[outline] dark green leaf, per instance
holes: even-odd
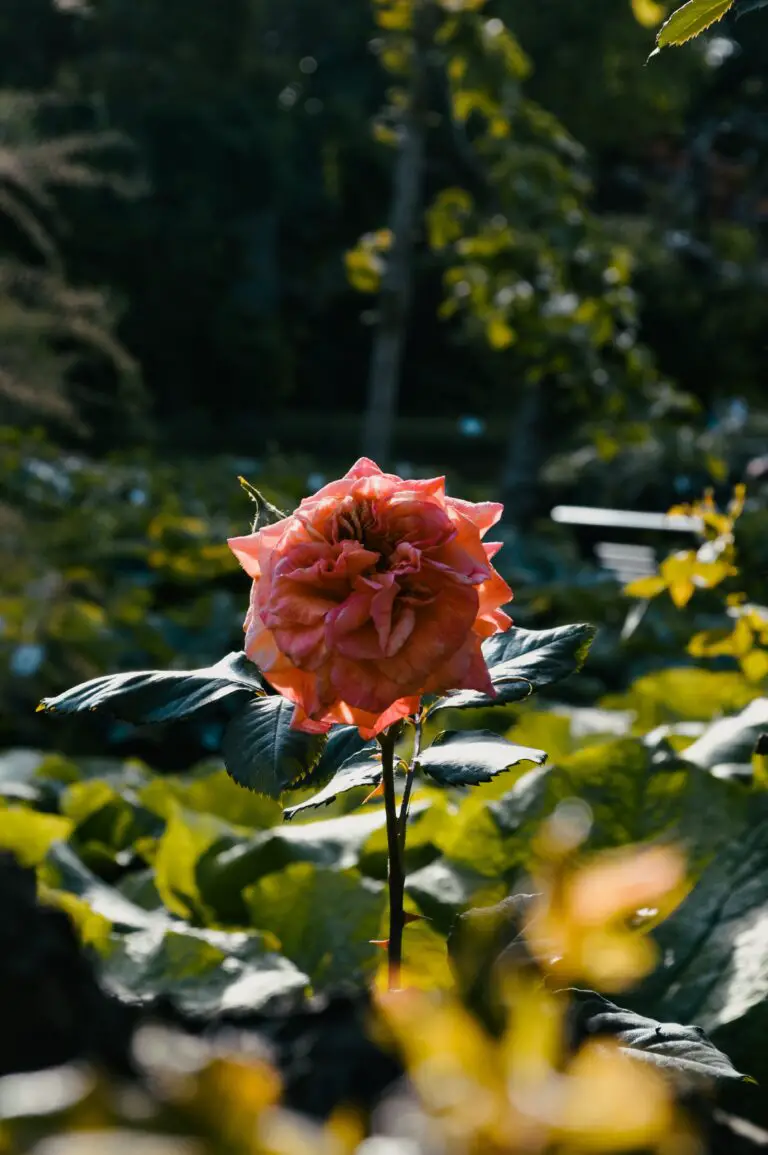
[[[489,781],[498,774],[524,761],[530,761],[540,765],[546,761],[547,755],[544,751],[514,744],[489,731],[451,731],[440,734],[433,744],[419,756],[419,766],[442,786],[474,785]]]
[[[289,820],[296,814],[306,809],[329,804],[341,794],[361,786],[374,786],[380,781],[382,774],[381,759],[373,757],[377,749],[376,743],[370,743],[370,750],[353,755],[347,762],[343,764],[327,785],[317,793],[299,804],[285,809],[284,817]]]
[[[114,936],[114,945],[104,966],[103,979],[105,986],[124,1001],[149,1002],[160,996],[168,997],[183,1014],[208,1019],[218,1015],[268,1010],[286,999],[290,1001],[304,993],[309,978],[287,959],[266,949],[262,936],[250,933],[234,933],[194,929],[177,922],[172,928],[156,926],[122,937]]]
[[[166,722],[186,718],[207,707],[224,703],[229,707],[236,706],[264,690],[258,669],[241,652],[234,652],[212,667],[189,671],[142,671],[100,677],[78,685],[53,698],[42,699],[41,708],[48,712],[70,714],[88,711],[104,710],[126,721],[139,724]]]
[[[457,910],[462,909],[487,882],[483,877],[466,868],[455,866],[441,858],[407,874],[405,886],[406,891],[415,901],[422,912],[446,934],[455,920]]]
[[[357,980],[376,963],[376,949],[369,941],[377,937],[384,904],[383,886],[350,871],[323,870],[308,863],[295,863],[279,873],[269,875],[248,889],[245,894],[253,926],[261,931],[270,931],[277,936],[286,955],[311,977],[315,989]]]
[[[660,948],[661,964],[638,991],[638,1004],[658,1017],[698,1022],[733,1059],[734,1063],[764,1084],[768,1079],[768,1054],[764,1045],[768,1026],[768,797],[763,794],[747,794],[742,789],[743,809],[740,823],[722,810],[709,813],[711,840],[717,835],[717,852],[710,850],[709,863],[683,904],[654,931]],[[699,771],[699,775],[719,787],[729,785]]]
[[[749,765],[753,751],[760,736],[768,725],[768,698],[757,698],[736,716],[721,719],[711,724],[699,738],[684,751],[685,760],[707,769],[713,769],[718,766],[737,763]]]
[[[475,708],[507,703],[524,699],[537,690],[561,680],[582,667],[595,633],[595,627],[584,624],[578,624],[542,631],[533,631],[514,627],[483,641],[483,652],[497,696],[493,698],[479,691],[461,690],[447,695],[432,705],[430,713],[447,708]]]
[[[576,1030],[587,1037],[609,1036],[618,1042],[622,1050],[647,1060],[661,1068],[685,1088],[692,1088],[718,1080],[744,1080],[745,1076],[736,1070],[728,1057],[714,1045],[702,1028],[671,1023],[662,1023],[629,1010],[622,1009],[594,992],[573,992]]]
[[[224,735],[222,751],[227,770],[238,784],[258,793],[277,798],[287,789],[297,786],[319,760],[326,741],[325,735],[308,734],[291,728],[294,709],[293,704],[279,695],[252,699],[228,725]]]
[[[302,787],[325,785],[340,767],[363,750],[372,750],[377,748],[377,744],[361,737],[358,728],[354,726],[341,725],[335,727],[330,731],[327,742],[319,762],[303,782]]]

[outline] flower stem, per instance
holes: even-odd
[[[394,777],[396,730],[391,727],[379,735],[379,744],[381,749],[388,849],[389,923],[388,962],[388,984],[390,990],[399,989],[402,959],[402,941],[404,922],[403,900],[404,889],[403,845],[400,836]]]
[[[408,811],[415,772],[418,767],[418,761],[421,749],[423,717],[421,713],[415,717],[415,733],[413,754],[407,770],[406,780],[398,822],[398,826],[401,854],[404,857]]]

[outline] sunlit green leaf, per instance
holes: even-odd
[[[245,896],[253,925],[256,929],[270,931],[277,936],[286,955],[311,977],[314,988],[321,988],[336,983],[357,980],[375,963],[375,949],[369,941],[376,938],[384,902],[383,886],[350,871],[336,871],[319,868],[309,863],[294,863],[278,873],[269,875],[247,889]]]
[[[243,917],[241,895],[244,888],[266,875],[279,871],[293,862],[308,862],[330,870],[345,870],[357,865],[362,846],[373,832],[385,824],[385,815],[382,807],[372,807],[366,812],[306,823],[294,822],[262,832],[244,842],[216,851],[215,847],[198,863],[197,878],[205,903],[227,921],[237,921]]]
[[[200,930],[178,925],[172,929],[157,926],[114,939],[114,944],[103,970],[103,980],[108,989],[128,1002],[150,1002],[162,994],[187,1015],[210,1018],[223,1015],[264,1011],[302,994],[309,978],[287,959],[268,949],[261,935]]]
[[[660,29],[657,38],[658,48],[681,45],[698,35],[723,17],[733,4],[733,0],[688,0],[688,2],[674,12]]]
[[[605,697],[600,704],[606,708],[635,711],[635,727],[636,731],[646,731],[664,723],[682,720],[708,720],[723,713],[730,713],[742,709],[759,695],[759,690],[739,673],[730,671],[712,671],[691,666],[662,669],[638,678],[627,693]]]
[[[184,918],[199,918],[203,905],[196,874],[197,861],[222,834],[222,823],[210,816],[186,812],[176,808],[170,815],[163,835],[159,842],[154,862],[155,882],[159,894],[168,910]]]
[[[113,925],[105,916],[95,911],[84,899],[66,891],[48,888],[43,885],[39,887],[39,897],[41,902],[64,911],[69,917],[75,926],[81,941],[84,945],[94,947],[99,953],[106,954]]]
[[[242,789],[224,769],[211,770],[207,768],[197,773],[180,776],[166,776],[155,778],[140,790],[139,796],[143,805],[165,818],[177,801],[184,809],[212,815],[234,825],[259,829],[272,826],[282,821],[282,809],[276,800]]]
[[[7,807],[0,809],[0,850],[11,851],[23,866],[36,866],[42,862],[52,844],[67,839],[74,826],[69,818],[40,813],[24,807]]]

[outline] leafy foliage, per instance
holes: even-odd
[[[340,795],[358,787],[375,785],[380,782],[382,774],[380,755],[377,756],[375,744],[371,744],[368,753],[364,750],[344,762],[327,785],[303,802],[285,809],[284,816],[289,819],[305,809],[331,803]]]
[[[623,1049],[647,1059],[679,1080],[683,1086],[696,1087],[718,1080],[743,1080],[744,1076],[735,1070],[729,1058],[715,1047],[701,1028],[684,1026],[674,1023],[661,1023],[631,1011],[623,1010],[603,997],[590,992],[579,992],[576,1003],[577,1014],[582,1028],[591,1036],[615,1038]]]
[[[443,786],[468,786],[490,781],[498,774],[525,761],[541,764],[546,760],[547,755],[545,751],[514,745],[491,732],[474,731],[470,732],[445,732],[439,735],[429,748],[420,755],[418,764],[430,777]]]
[[[290,728],[295,706],[278,695],[253,698],[228,725],[223,738],[223,754],[227,770],[239,784],[257,792],[278,799],[284,790],[297,786],[318,761],[326,740],[324,735],[309,735]]]
[[[676,10],[662,26],[656,38],[659,49],[671,45],[680,45],[697,36],[723,17],[732,6],[733,0],[690,0],[682,7]]]
[[[294,863],[278,873],[272,873],[245,889],[244,895],[253,923],[276,935],[286,955],[308,974],[317,987],[360,981],[361,971],[372,969],[375,958],[369,941],[376,937],[384,902],[382,886],[352,872],[321,869],[311,863]]]
[[[546,631],[530,631],[515,627],[484,641],[483,650],[497,696],[492,698],[477,691],[459,691],[439,700],[430,709],[430,713],[447,708],[482,707],[524,699],[535,690],[551,685],[579,669],[585,659],[595,632],[593,627],[586,625],[573,625]]]
[[[258,694],[264,695],[264,687],[256,667],[241,653],[232,653],[211,668],[194,671],[152,671],[112,675],[92,680],[53,698],[43,700],[40,707],[46,711],[65,714],[104,709],[127,721],[135,723],[160,723],[187,718],[211,705],[226,701],[229,706],[241,705]]]

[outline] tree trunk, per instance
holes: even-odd
[[[428,76],[427,55],[430,38],[429,0],[414,5],[413,51],[408,108],[404,115],[393,180],[393,191],[389,224],[392,240],[378,302],[379,318],[373,344],[362,445],[363,453],[385,467],[391,459],[401,364],[408,325],[412,284],[412,251],[421,209],[425,155]]]

